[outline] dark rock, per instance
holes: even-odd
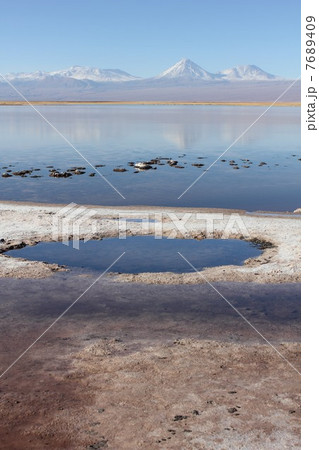
[[[96,167],[95,168],[105,167],[105,164],[98,164],[94,166]]]
[[[180,169],[186,168],[184,166],[176,165],[173,167]]]
[[[173,420],[176,421],[186,420],[188,417],[189,416],[183,415],[175,415]]]
[[[51,172],[49,176],[51,177],[60,178],[67,178],[72,176],[72,174],[68,172],[61,172],[53,171],[55,172]]]
[[[28,174],[31,174],[32,172],[32,170],[23,170],[19,171],[13,172],[13,175],[18,176],[22,176],[22,177]]]
[[[97,173],[93,172],[89,174],[90,177],[94,177],[96,174]]]
[[[127,170],[128,169],[117,167],[119,168],[114,168],[113,171],[116,172],[126,172]]]
[[[234,413],[238,411],[237,408],[233,407],[227,409],[229,413],[233,414]]]
[[[107,447],[107,440],[103,440],[99,441],[86,447],[86,449],[99,449],[105,447]]]
[[[264,250],[269,248],[273,248],[276,246],[272,243],[271,242],[256,238],[253,238],[248,241],[250,242],[258,247],[259,249]]]
[[[2,176],[3,178],[7,178],[12,177],[12,175],[8,173],[3,173]]]
[[[193,163],[192,166],[196,167],[200,167],[199,168],[204,166],[204,164],[200,163]]]
[[[198,410],[194,410],[193,409],[192,414],[197,415],[199,415],[199,411]]]

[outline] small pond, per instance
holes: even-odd
[[[152,236],[130,236],[125,239],[109,238],[84,242],[80,241],[79,249],[73,248],[73,241],[69,241],[68,246],[60,242],[45,242],[15,250],[8,251],[6,254],[13,257],[17,257],[80,268],[97,271],[103,271],[109,266],[124,252],[126,253],[112,266],[111,272],[135,273],[148,272],[170,272],[179,273],[194,271],[178,253],[179,252],[199,270],[208,267],[227,265],[242,265],[247,258],[259,256],[262,252],[258,247],[250,242],[233,239],[205,239],[201,240],[189,239],[156,239]]]

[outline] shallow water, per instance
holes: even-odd
[[[194,285],[146,285],[135,283],[117,283],[111,276],[101,278],[74,306],[56,325],[52,331],[62,336],[72,336],[86,339],[88,334],[103,337],[120,337],[128,341],[132,339],[148,340],[153,339],[165,340],[188,337],[223,340],[264,343],[263,339],[238,314],[220,295],[224,296],[237,310],[271,342],[300,341],[300,284],[284,284],[276,285],[249,283],[213,283],[217,291],[206,283]],[[0,279],[1,292],[7,292],[0,299],[1,330],[5,338],[1,341],[3,348],[0,354],[8,358],[7,363],[28,345],[89,287],[96,280],[96,276],[86,276],[73,273],[58,273],[49,278],[37,280]],[[16,345],[16,339],[21,339],[20,345]]]
[[[124,252],[123,257],[112,266],[111,272],[137,273],[144,272],[173,272],[177,273],[190,272],[194,270],[177,252],[181,252],[198,270],[208,267],[224,265],[241,265],[247,258],[259,256],[262,252],[254,245],[245,241],[230,239],[225,240],[219,239],[206,239],[202,240],[186,239],[155,239],[151,236],[135,236],[124,239],[112,238],[89,241],[85,243],[80,242],[79,249],[74,248],[74,242],[70,241],[68,246],[59,242],[40,243],[34,246],[28,246],[21,249],[9,251],[6,255],[42,261],[75,267],[80,267],[92,271],[103,271]]]
[[[98,170],[126,197],[122,199],[101,177],[88,177],[93,170],[51,127],[28,106],[0,106],[0,167],[14,166],[11,171],[36,168],[41,170],[33,173],[42,177],[35,179],[24,177],[0,178],[0,199],[60,203],[74,202],[83,204],[180,206],[238,208],[247,210],[282,211],[291,211],[300,206],[300,108],[273,107],[222,157],[226,162],[217,161],[208,172],[204,172],[266,108],[259,107],[205,106],[182,106],[67,105],[63,106],[38,106],[39,111],[93,164],[106,164]],[[177,159],[184,169],[177,169],[166,164],[145,172],[135,173],[133,168],[127,166],[128,161],[143,161],[159,156]],[[73,166],[86,166],[86,173],[65,179],[50,178],[48,164],[63,171]],[[197,177],[204,173],[202,177],[181,199],[177,198]],[[114,173],[113,168],[121,164],[129,170],[124,173]],[[235,160],[240,169],[235,171],[228,160]],[[242,167],[245,163],[240,159],[249,159],[253,163],[247,168]],[[193,163],[203,163],[203,167],[194,167]],[[258,166],[259,162],[267,162],[263,167]]]

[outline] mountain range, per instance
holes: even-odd
[[[142,100],[201,101],[205,100],[210,101],[269,101],[277,94],[283,92],[285,87],[289,85],[292,81],[269,73],[254,65],[241,65],[215,73],[209,72],[189,59],[184,58],[171,67],[154,77],[144,78],[132,75],[120,69],[104,69],[81,66],[73,66],[69,68],[50,72],[38,71],[31,73],[10,73],[3,76],[18,90],[29,99],[34,100]],[[0,77],[0,100],[19,100],[19,96],[9,84]],[[298,89],[292,89],[288,101],[298,101],[300,97],[300,84]]]

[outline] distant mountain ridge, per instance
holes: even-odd
[[[82,66],[71,66],[70,68],[49,72],[38,71],[31,73],[16,73],[18,74],[11,73],[4,76],[11,81],[16,79],[28,81],[41,80],[53,77],[57,78],[62,77],[71,78],[81,80],[88,80],[98,82],[119,82],[137,80],[140,78],[129,74],[126,72],[119,69],[104,69]]]
[[[154,77],[148,78],[137,77],[119,69],[102,69],[93,67],[81,66],[76,65],[69,68],[50,72],[38,71],[31,73],[10,73],[5,76],[9,81],[16,80],[30,81],[47,79],[51,77],[71,78],[79,80],[86,80],[98,82],[119,82],[151,80],[166,80],[178,79],[207,82],[220,80],[229,81],[241,81],[245,80],[253,81],[283,79],[267,72],[254,65],[240,65],[214,74],[207,71],[189,59],[183,58],[174,65]]]
[[[215,73],[207,71],[189,59],[183,58],[175,64],[154,77],[144,78],[133,75],[119,69],[102,69],[94,67],[74,66],[65,69],[48,72],[44,71],[38,71],[30,73],[12,73],[5,75],[6,79],[29,100],[128,100],[132,101],[147,100],[184,101],[273,101],[290,85],[292,81],[269,73],[255,65],[241,65]],[[19,95],[5,80],[0,77],[0,100],[19,100]],[[300,85],[299,81],[285,97],[291,101],[300,101]]]

